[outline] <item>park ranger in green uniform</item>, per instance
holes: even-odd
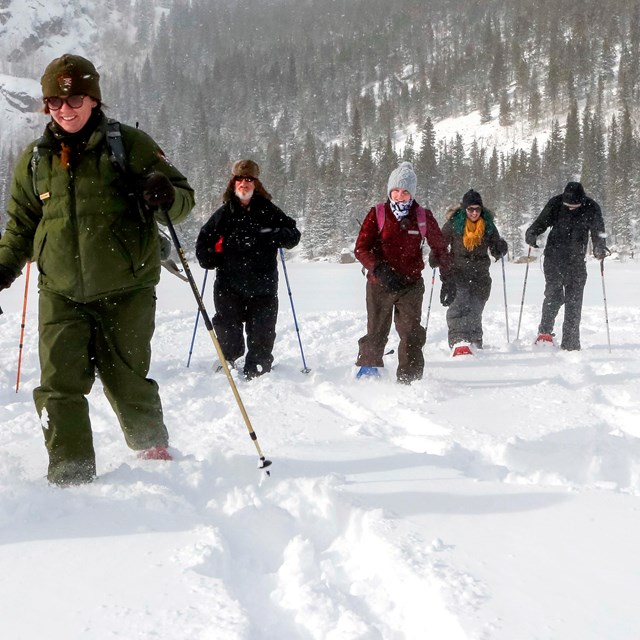
[[[97,372],[129,446],[143,459],[170,460],[169,441],[156,381],[147,378],[151,354],[150,345],[155,323],[155,289],[160,277],[160,246],[157,222],[163,222],[166,211],[174,223],[184,219],[194,206],[194,194],[185,177],[168,162],[158,145],[144,132],[122,124],[117,127],[126,160],[126,171],[115,160],[106,136],[115,135],[102,110],[99,75],[91,61],[68,53],[50,62],[41,79],[45,113],[51,116],[42,137],[27,148],[17,163],[10,194],[6,230],[0,241],[0,290],[9,287],[29,259],[37,264],[39,275],[39,348],[41,379],[33,394],[49,456],[48,481],[59,486],[91,482],[97,473],[87,399]]]

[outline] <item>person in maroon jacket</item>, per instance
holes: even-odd
[[[414,199],[418,179],[410,162],[404,162],[390,174],[387,187],[388,201],[371,208],[364,220],[356,242],[355,255],[367,271],[366,297],[367,317],[367,334],[358,340],[359,349],[356,366],[360,367],[356,377],[380,375],[378,369],[384,366],[383,355],[393,319],[399,336],[397,382],[407,384],[422,378],[424,366],[423,348],[427,334],[421,323],[422,305],[425,288],[422,272],[425,267],[422,248],[425,238],[431,249],[431,266],[440,268],[442,277],[446,277],[450,268],[450,259],[442,233],[431,211],[423,209]]]

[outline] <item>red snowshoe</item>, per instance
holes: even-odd
[[[137,457],[142,460],[157,460],[170,461],[174,459],[166,447],[158,446],[160,447],[154,447],[144,450],[138,452]]]
[[[467,343],[460,343],[453,346],[452,357],[460,356],[465,355],[473,355],[473,351],[471,350],[471,346]]]

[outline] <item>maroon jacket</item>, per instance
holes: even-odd
[[[377,283],[377,279],[373,274],[375,267],[382,261],[386,262],[392,269],[412,282],[418,281],[425,266],[422,251],[422,237],[419,230],[416,214],[418,204],[414,201],[408,215],[399,222],[391,211],[389,201],[385,205],[385,222],[381,232],[379,231],[375,206],[370,209],[361,227],[355,246],[355,256],[368,271],[367,279]],[[450,267],[450,258],[445,240],[431,211],[426,209],[426,233],[425,238],[431,250],[432,266],[439,266],[446,276]]]

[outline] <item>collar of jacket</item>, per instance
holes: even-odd
[[[454,232],[458,235],[463,235],[465,227],[466,217],[466,213],[465,209],[460,208],[452,215],[451,221]],[[490,233],[494,228],[493,217],[490,211],[483,207],[481,215],[485,222],[485,233]]]
[[[46,126],[43,138],[43,148],[51,150],[54,153],[59,153],[61,143],[65,143],[72,146],[77,147],[83,144],[85,149],[91,149],[97,146],[102,140],[106,138],[106,116],[100,111],[93,113],[91,117],[83,129],[75,134],[66,134],[52,121]]]

